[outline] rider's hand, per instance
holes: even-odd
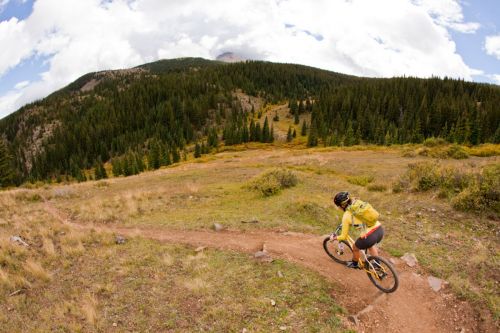
[[[337,235],[334,233],[333,232],[330,236],[330,241],[332,241],[337,239]]]

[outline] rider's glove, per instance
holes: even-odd
[[[332,241],[337,239],[337,235],[334,233],[333,232],[330,236],[330,241]]]

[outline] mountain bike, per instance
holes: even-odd
[[[379,256],[375,256],[367,255],[367,250],[360,250],[361,254],[358,264],[359,267],[366,272],[371,282],[380,290],[386,293],[392,293],[398,288],[399,282],[398,274],[390,263],[385,259]],[[330,258],[341,264],[346,265],[348,261],[352,260],[352,248],[354,241],[349,235],[347,240],[340,241],[336,240],[331,241],[330,236],[324,239],[323,244],[324,249]],[[342,227],[340,223],[333,234],[340,235]]]

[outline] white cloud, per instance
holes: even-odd
[[[469,32],[476,30],[476,24],[464,22],[460,4],[453,0],[318,0],[313,4],[299,0],[214,0],[210,1],[200,0],[171,1],[157,0],[118,0],[105,2],[98,0],[39,0],[34,3],[33,14],[22,22],[14,18],[0,23],[0,45],[8,45],[5,52],[0,53],[0,76],[31,56],[43,56],[48,58],[49,69],[41,75],[40,80],[0,97],[0,112],[11,112],[23,104],[46,95],[88,72],[107,69],[126,68],[162,58],[197,56],[213,59],[222,52],[232,51],[248,58],[298,63],[350,74],[383,77],[402,75],[428,77],[433,75],[470,78],[478,72],[467,66],[458,54],[447,29]]]
[[[22,81],[18,83],[13,87],[16,89],[21,89],[29,85],[30,81],[26,80],[24,81]]]
[[[500,60],[500,35],[497,35],[493,36],[487,36],[485,40],[485,49],[487,53],[487,54],[495,56],[496,58]]]
[[[462,7],[459,0],[412,0],[415,4],[425,9],[431,16],[437,24],[456,30],[463,33],[474,33],[480,26],[480,24],[476,22],[464,22],[464,16],[462,11]]]

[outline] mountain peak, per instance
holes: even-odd
[[[231,63],[237,62],[241,62],[247,60],[242,57],[232,52],[224,52],[216,57],[216,60],[219,61]]]

